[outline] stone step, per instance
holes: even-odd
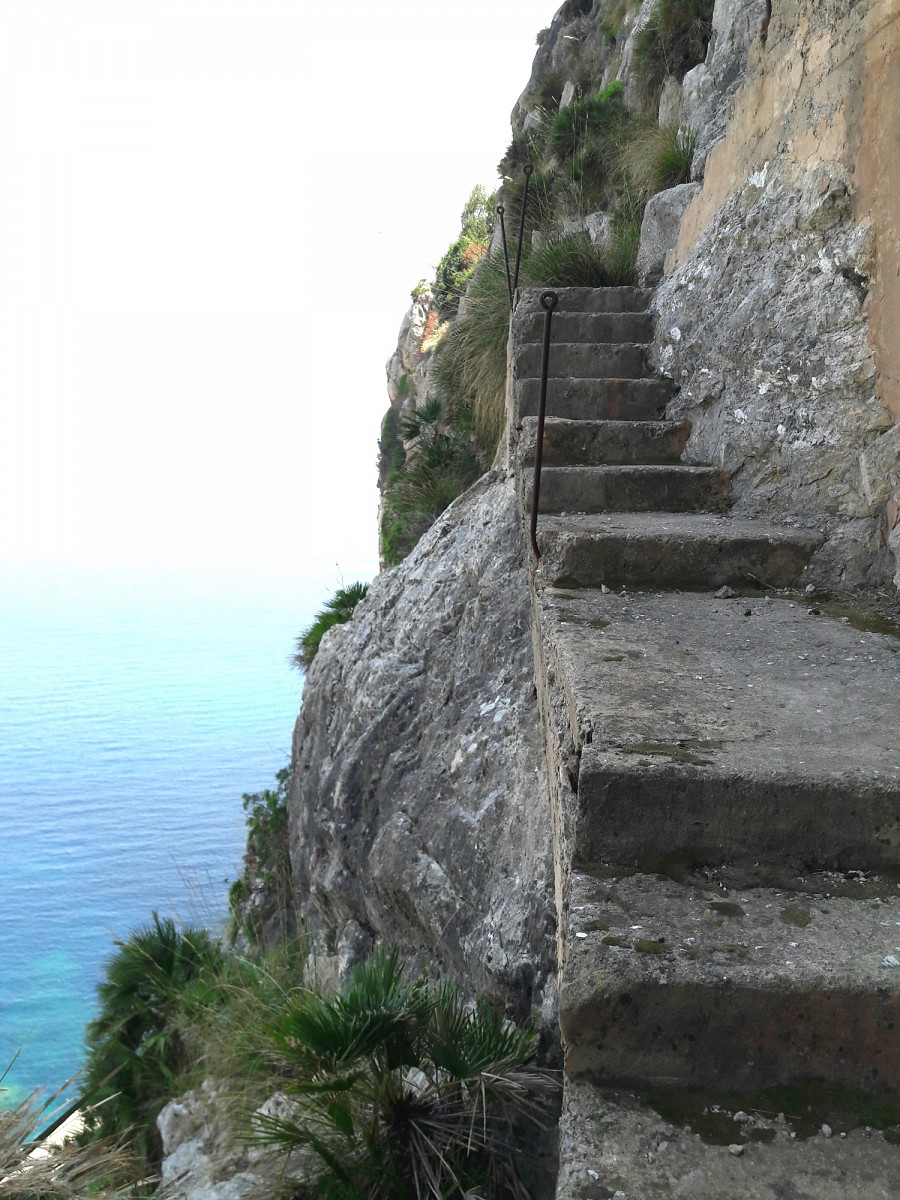
[[[552,336],[551,345],[558,343],[652,343],[654,331],[654,319],[651,313],[583,313],[555,312],[551,324]],[[519,336],[523,342],[543,343],[544,318],[542,313],[534,313],[524,317],[519,327]]]
[[[787,588],[797,583],[811,556],[824,543],[824,537],[815,531],[705,514],[687,515],[659,513],[547,516],[539,521],[538,540],[542,555],[541,575],[548,583],[569,587],[593,588],[620,585],[680,589],[717,588],[727,583],[735,587],[760,582],[772,588]]]
[[[691,430],[690,422],[648,421],[593,421],[550,418],[545,423],[543,445],[543,466],[620,464],[635,463],[651,464],[678,463]],[[523,420],[520,450],[524,463],[533,461],[537,428],[537,418],[531,417]]]
[[[610,378],[598,379],[548,378],[547,403],[547,415],[573,420],[652,420],[661,416],[674,391],[674,386],[670,380],[659,378]],[[538,412],[540,385],[538,377],[519,380],[516,389],[517,410],[520,417],[533,416]]]
[[[596,1087],[588,1081],[566,1080],[560,1125],[560,1164],[556,1200],[596,1200],[617,1197],[633,1200],[795,1200],[883,1200],[900,1195],[900,1153],[896,1106],[868,1103],[865,1096],[812,1088],[762,1092],[757,1096],[742,1097],[735,1094],[689,1096],[659,1092],[639,1096]]]
[[[605,465],[597,466],[548,467],[541,472],[540,511],[546,513],[586,513],[667,511],[672,512],[693,512],[711,508],[725,499],[730,491],[730,481],[724,473],[713,467],[678,465]]]
[[[566,1049],[566,1074],[634,1085],[743,1089],[811,1081],[879,1092],[900,1090],[900,897],[866,901],[830,896],[808,896],[799,907],[792,892],[758,888],[725,893],[717,889],[687,887],[659,877],[637,874],[596,876],[573,871],[560,995],[560,1025]]]
[[[605,861],[685,879],[706,868],[728,883],[773,883],[857,895],[861,876],[799,880],[815,872],[879,874],[895,896],[900,882],[900,637],[862,630],[834,617],[810,615],[808,601],[738,597],[724,600],[708,594],[570,592],[543,588],[539,608],[542,640],[568,693],[572,724],[582,735],[571,852],[579,862]]]
[[[598,313],[643,312],[648,309],[652,295],[652,289],[625,287],[577,287],[551,288],[559,295],[559,304],[555,312],[593,312]],[[541,288],[521,289],[516,313],[542,312],[539,296],[547,289]]]
[[[583,378],[587,379],[618,378],[648,378],[654,374],[649,361],[649,351],[647,345],[632,343],[593,344],[557,342],[552,344],[549,362],[549,376],[556,378]],[[520,379],[531,378],[539,379],[541,371],[542,344],[532,342],[522,342],[517,344],[515,355],[516,376]]]

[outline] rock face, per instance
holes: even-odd
[[[682,184],[659,193],[648,201],[643,217],[638,258],[638,278],[642,286],[655,286],[662,277],[666,255],[677,243],[684,212],[701,188],[698,184]]]
[[[688,208],[657,299],[656,362],[681,388],[668,413],[694,423],[687,455],[722,466],[732,477],[737,514],[808,524],[825,529],[830,539],[813,564],[820,582],[846,587],[900,583],[896,559],[900,513],[900,348],[895,337],[900,319],[900,254],[896,202],[900,180],[900,151],[876,113],[891,111],[891,96],[900,96],[900,37],[893,0],[870,0],[857,4],[794,0],[775,6],[770,26],[750,46],[746,80],[735,92],[725,134],[706,159],[703,189]],[[722,0],[715,8],[721,46],[728,40],[722,21],[733,5]]]
[[[423,347],[423,340],[432,332],[435,321],[431,291],[424,289],[413,295],[411,305],[403,319],[398,337],[397,349],[386,364],[387,385],[391,406],[404,415],[423,402],[427,391],[427,372],[431,357]]]
[[[463,978],[475,988],[501,995],[523,1011],[552,1001],[553,934],[552,877],[543,754],[534,689],[526,572],[511,483],[492,472],[450,507],[400,566],[378,577],[350,623],[328,634],[308,675],[295,735],[293,788],[289,803],[294,877],[319,969],[346,970],[380,938],[399,946],[407,956]]]
[[[160,1192],[168,1197],[178,1197],[182,1200],[242,1200],[246,1197],[271,1196],[285,1174],[284,1156],[267,1148],[250,1146],[235,1136],[227,1102],[212,1082],[207,1080],[198,1088],[165,1105],[157,1120],[165,1155],[161,1169]],[[287,1113],[285,1098],[276,1096],[265,1102],[259,1111],[269,1115],[285,1117]],[[288,1175],[302,1166],[296,1157],[288,1163]]]
[[[682,123],[696,132],[697,139],[692,169],[693,179],[702,178],[707,158],[713,146],[723,137],[732,99],[745,76],[750,48],[760,37],[767,20],[767,0],[717,0],[713,16],[713,30],[706,61],[688,72],[683,81]]]

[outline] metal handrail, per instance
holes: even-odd
[[[514,303],[513,290],[510,269],[504,215],[506,210],[502,204],[497,206],[497,211],[500,221],[501,235],[505,265],[505,270],[509,301],[510,310],[512,310]]]
[[[524,236],[524,230],[529,196],[530,180],[534,170],[533,165],[527,163],[524,168],[525,182],[520,212],[516,258],[514,275],[511,275],[505,224],[505,209],[503,205],[498,205],[496,210],[499,215],[507,285],[510,309],[513,308],[518,287]]]
[[[537,541],[537,525],[542,465],[550,350],[552,317],[559,300],[558,292],[546,290],[540,295],[540,303],[544,311],[544,322],[539,399],[531,506],[530,533],[531,549],[538,564],[541,556]]]
[[[524,230],[529,194],[530,180],[534,170],[533,165],[527,164],[524,168],[525,182],[520,214],[515,272],[513,282],[513,295],[517,292],[524,234]]]

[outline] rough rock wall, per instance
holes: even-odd
[[[339,975],[380,937],[418,958],[525,1009],[545,1004],[549,1022],[553,1013],[553,883],[543,750],[534,687],[527,580],[510,481],[491,472],[450,507],[400,566],[379,576],[350,623],[327,634],[305,683],[303,707],[295,730],[293,786],[289,806],[295,886],[320,970],[330,963]]]
[[[722,68],[717,79],[731,81],[705,128],[721,125],[726,135],[710,150],[701,131],[703,187],[685,213],[667,277],[656,298],[658,366],[682,386],[669,412],[694,423],[687,455],[712,462],[733,475],[736,512],[822,527],[830,536],[813,565],[820,582],[841,586],[900,584],[900,6],[896,0],[773,0],[771,21],[747,38],[731,38],[733,55],[747,58],[739,87],[734,82],[736,65]],[[719,48],[714,41],[705,67],[696,69],[703,83],[727,43],[729,13],[745,34],[744,14],[734,0],[719,0],[716,7]],[[684,81],[686,121],[703,108],[687,100],[704,90]]]
[[[403,416],[423,404],[428,395],[428,370],[431,355],[423,348],[423,343],[432,331],[437,318],[430,290],[423,290],[413,295],[411,305],[404,316],[399,333],[397,347],[386,365],[387,385],[390,404]]]

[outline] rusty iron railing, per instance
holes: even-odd
[[[539,399],[531,505],[530,534],[531,549],[538,564],[541,556],[537,541],[537,526],[543,453],[544,428],[545,424],[552,321],[553,313],[559,302],[558,292],[546,290],[540,294],[540,304],[544,312],[544,321]]]

